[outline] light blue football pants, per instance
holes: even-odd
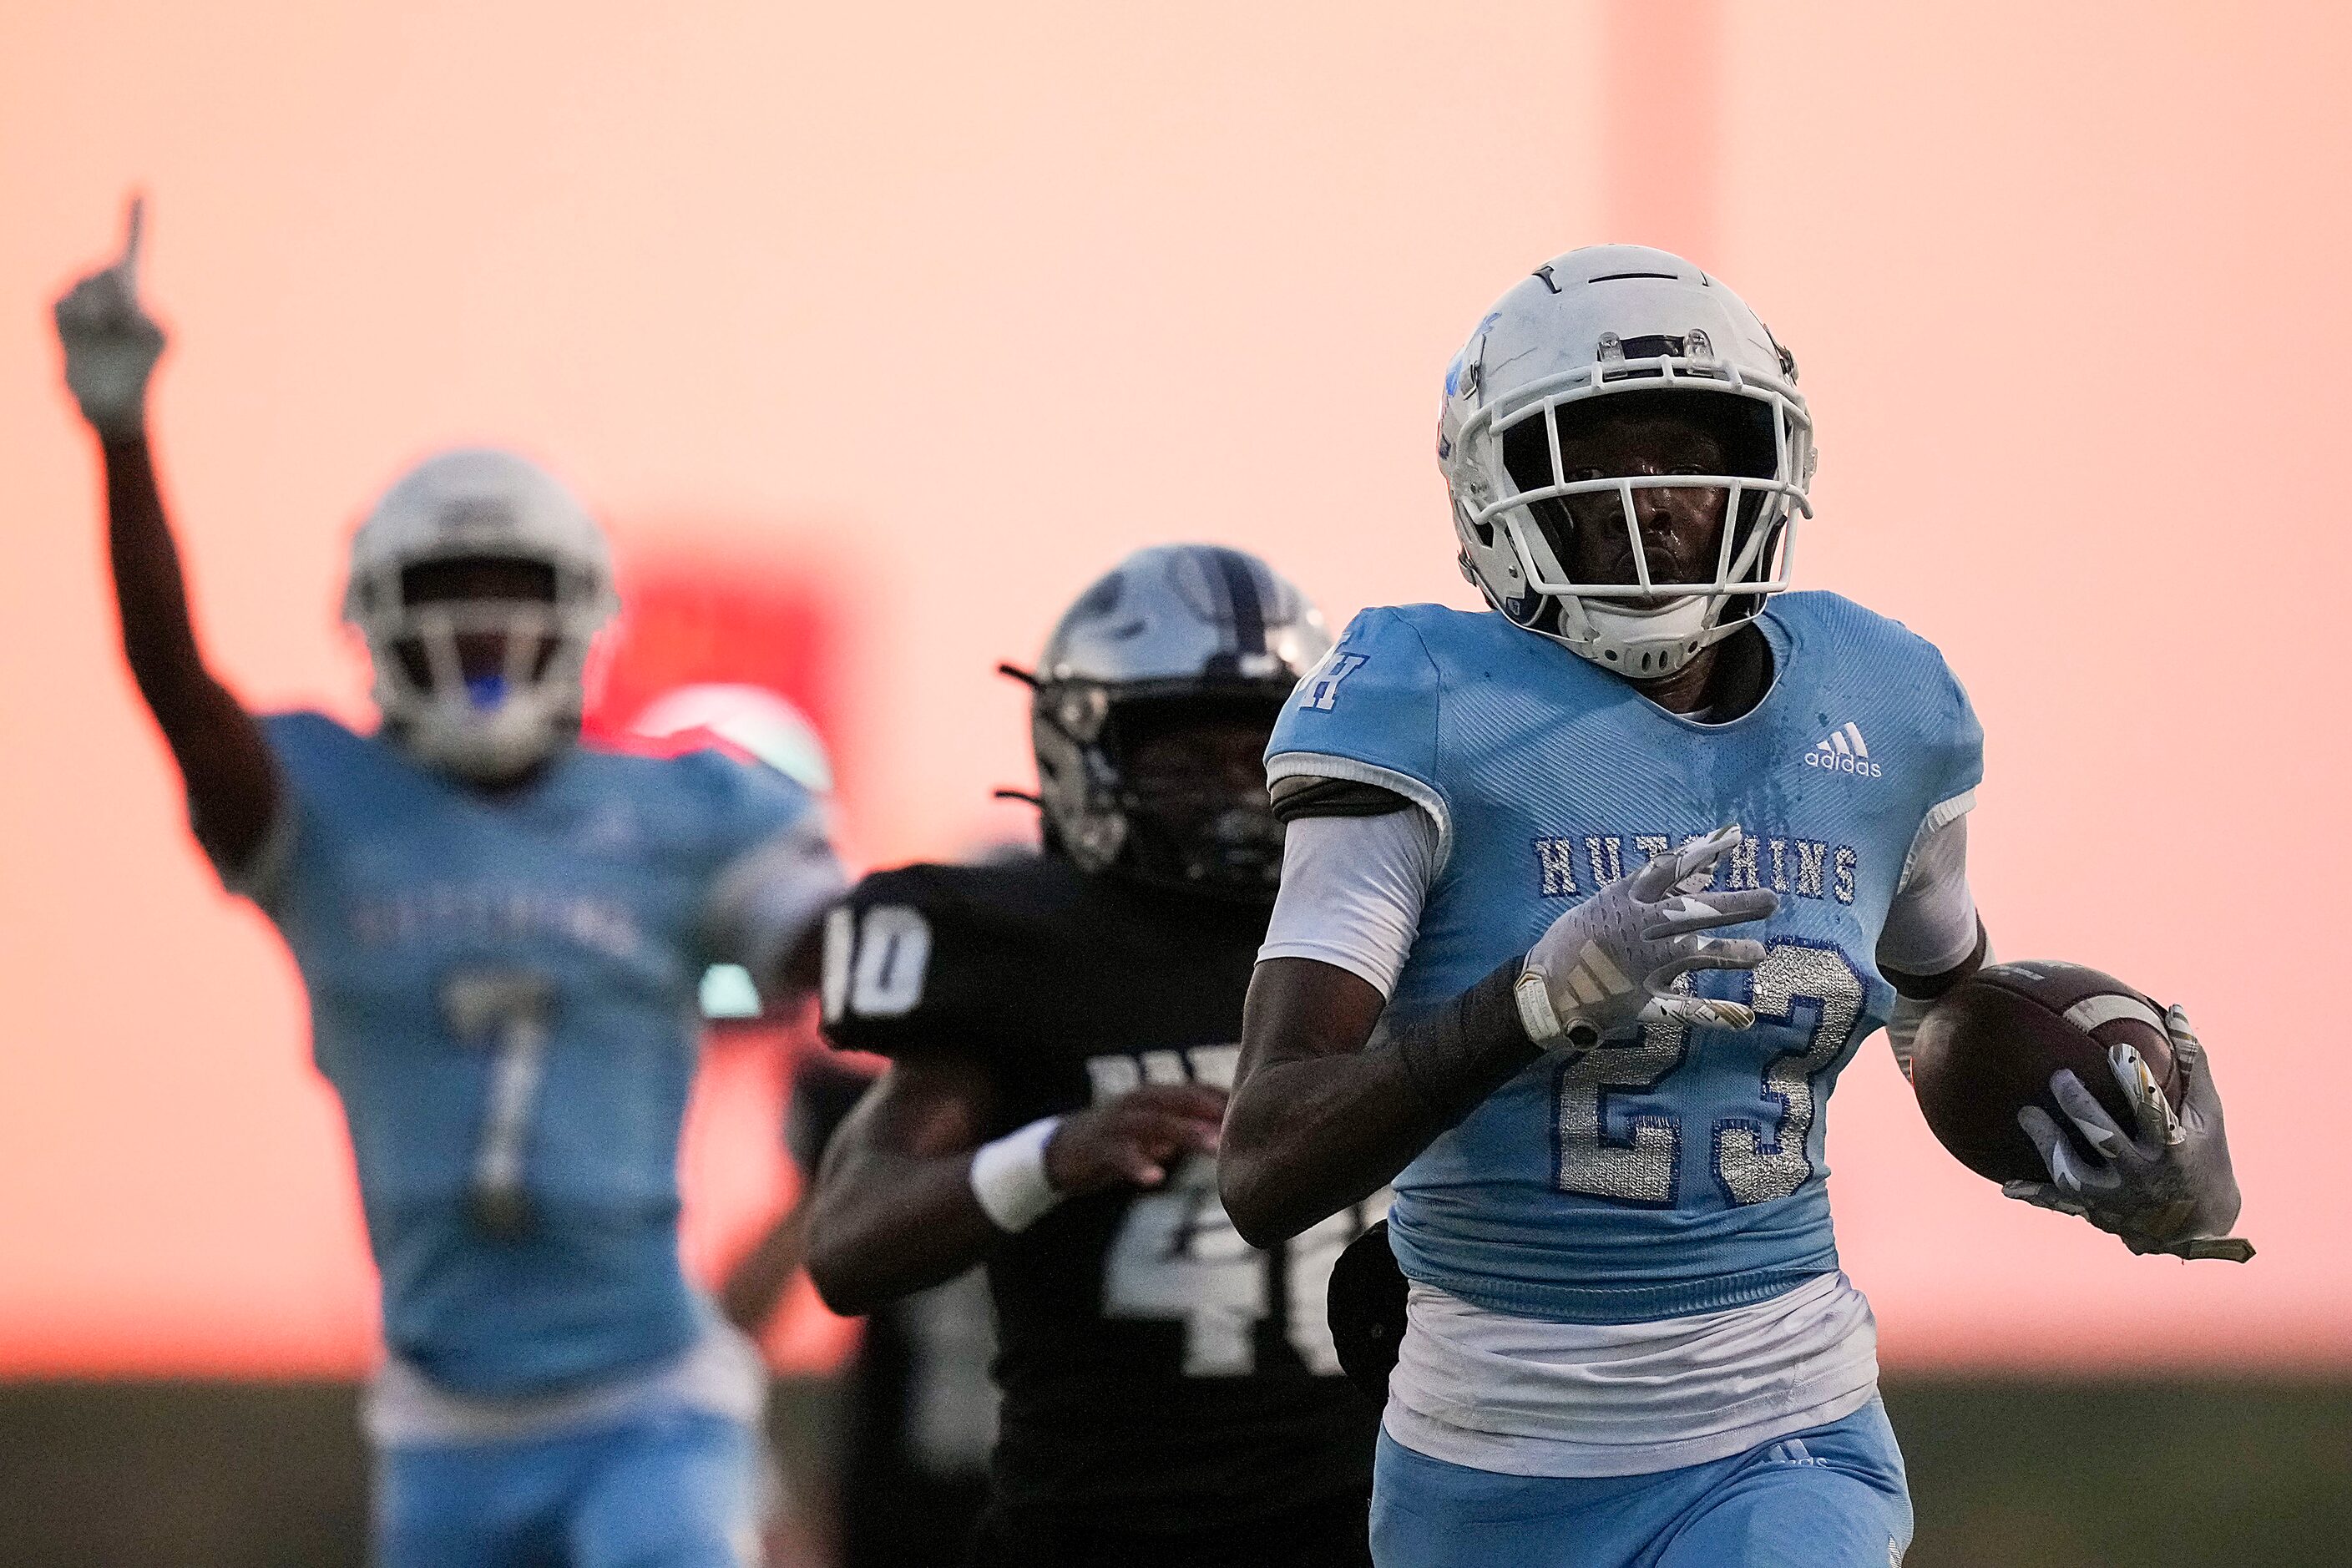
[[[1903,1462],[1881,1403],[1873,1402],[1838,1422],[1790,1436],[1722,1460],[1651,1474],[1612,1478],[1528,1478],[1468,1468],[1420,1455],[1381,1434],[1370,1522],[1373,1558],[1380,1568],[1887,1568],[1900,1563],[1914,1529]]]
[[[757,1562],[758,1457],[754,1435],[741,1424],[703,1412],[668,1410],[596,1428],[509,1442],[390,1448],[379,1454],[374,1507],[378,1568],[748,1568]]]

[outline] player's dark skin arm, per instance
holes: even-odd
[[[979,1063],[945,1052],[911,1054],[898,1059],[851,1112],[827,1148],[809,1205],[806,1265],[822,1298],[837,1312],[856,1315],[959,1274],[984,1258],[1003,1237],[971,1189],[971,1155],[987,1136],[998,1110],[996,1090]],[[1073,1196],[1120,1184],[1149,1188],[1164,1183],[1169,1163],[1189,1152],[1213,1152],[1223,1095],[1207,1085],[1146,1085],[1109,1103],[1066,1115],[1044,1152],[1047,1180],[1056,1193]]]
[[[803,1186],[790,1207],[775,1220],[761,1239],[734,1266],[719,1291],[719,1306],[729,1321],[746,1332],[757,1335],[775,1311],[793,1276],[804,1265],[815,1172],[804,1172]],[[816,922],[779,961],[771,978],[760,987],[767,1005],[782,1010],[815,993],[821,982],[822,954],[821,922]]]
[[[179,560],[159,491],[149,446],[144,433],[102,438],[100,445],[106,482],[110,556],[125,652],[135,683],[161,729],[182,774],[195,835],[217,865],[233,868],[248,865],[277,811],[277,778],[258,723],[205,664],[193,627]]]
[[[1242,1053],[1223,1131],[1219,1166],[1222,1200],[1238,1232],[1255,1247],[1269,1247],[1380,1189],[1434,1140],[1539,1056],[1519,1021],[1509,986],[1522,961],[1512,960],[1450,1002],[1427,1009],[1387,1011],[1378,990],[1354,973],[1315,960],[1275,957],[1256,965],[1245,1004]]]
[[[1906,1080],[1911,1077],[1910,1046],[1927,1017],[1949,992],[1986,965],[1990,956],[1989,937],[1980,918],[1977,926],[1977,942],[1969,955],[1949,970],[1935,974],[1920,974],[1900,969],[1882,957],[1877,961],[1881,973],[1896,993],[1894,1015],[1885,1027],[1888,1041]]]
[[[994,1090],[977,1066],[954,1056],[934,1055],[898,1060],[859,1102],[830,1142],[807,1204],[806,1264],[825,1304],[844,1315],[860,1315],[901,1296],[954,1277],[983,1258],[1000,1235],[970,1190],[970,1161],[994,1109]]]

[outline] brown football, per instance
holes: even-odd
[[[2091,1153],[2049,1092],[2049,1079],[2058,1068],[2070,1068],[2125,1130],[2134,1127],[2133,1110],[2107,1065],[2106,1049],[2126,1042],[2137,1049],[2177,1110],[2183,1091],[2160,1009],[2137,990],[2099,971],[2064,963],[2032,961],[1990,966],[1952,988],[1930,1009],[1916,1037],[1912,1067],[1913,1087],[1931,1130],[1950,1152],[1971,1169],[1992,1180],[2047,1180],[2048,1172],[2015,1117],[2027,1103],[2041,1104],[2082,1153]]]

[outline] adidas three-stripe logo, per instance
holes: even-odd
[[[1610,997],[1622,995],[1634,989],[1634,984],[1596,942],[1588,940],[1566,975],[1558,983],[1580,1008],[1590,1008]],[[1570,1026],[1560,1019],[1551,991],[1552,980],[1532,970],[1523,973],[1514,987],[1515,1000],[1530,1039],[1547,1043],[1570,1032]],[[1599,1039],[1596,1027],[1586,1022],[1580,1026],[1591,1032],[1591,1037],[1575,1042],[1586,1047]],[[1570,1024],[1581,1016],[1571,1014]]]
[[[1626,994],[1633,990],[1633,984],[1613,962],[1597,942],[1588,941],[1578,955],[1578,962],[1562,982],[1564,986],[1583,1006],[1591,1007],[1611,997]]]
[[[1848,721],[1805,754],[1805,763],[1810,767],[1862,777],[1880,777],[1883,768],[1871,759],[1867,745],[1858,725]]]

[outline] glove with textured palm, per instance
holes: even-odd
[[[2011,1181],[2002,1189],[2009,1197],[2076,1215],[2122,1239],[2131,1251],[2245,1262],[2254,1254],[2251,1242],[2227,1234],[2238,1216],[2241,1201],[2224,1134],[2221,1106],[2202,1047],[2182,1009],[2174,1005],[2166,1014],[2166,1027],[2184,1088],[2178,1114],[2140,1056],[2127,1044],[2110,1048],[2109,1068],[2134,1108],[2135,1130],[2127,1134],[2070,1069],[2053,1074],[2051,1093],[2097,1157],[2085,1161],[2045,1110],[2032,1104],[2020,1109],[2017,1119],[2050,1172],[2049,1182]]]
[[[65,377],[87,420],[102,437],[120,440],[143,431],[146,386],[165,342],[163,331],[141,308],[137,294],[137,269],[142,241],[143,202],[134,197],[130,208],[124,250],[114,263],[80,279],[54,307],[56,325],[65,353]]]
[[[1559,918],[1530,950],[1514,990],[1521,1021],[1535,1044],[1586,1047],[1637,1023],[1676,1022],[1736,1031],[1752,1026],[1754,1013],[1748,1005],[1693,995],[1676,983],[1691,971],[1707,968],[1753,970],[1765,959],[1765,946],[1755,940],[1708,938],[1702,931],[1767,918],[1778,909],[1778,898],[1770,889],[1709,892],[1717,861],[1741,840],[1741,830],[1735,824],[1655,857],[1632,876],[1610,884]]]

